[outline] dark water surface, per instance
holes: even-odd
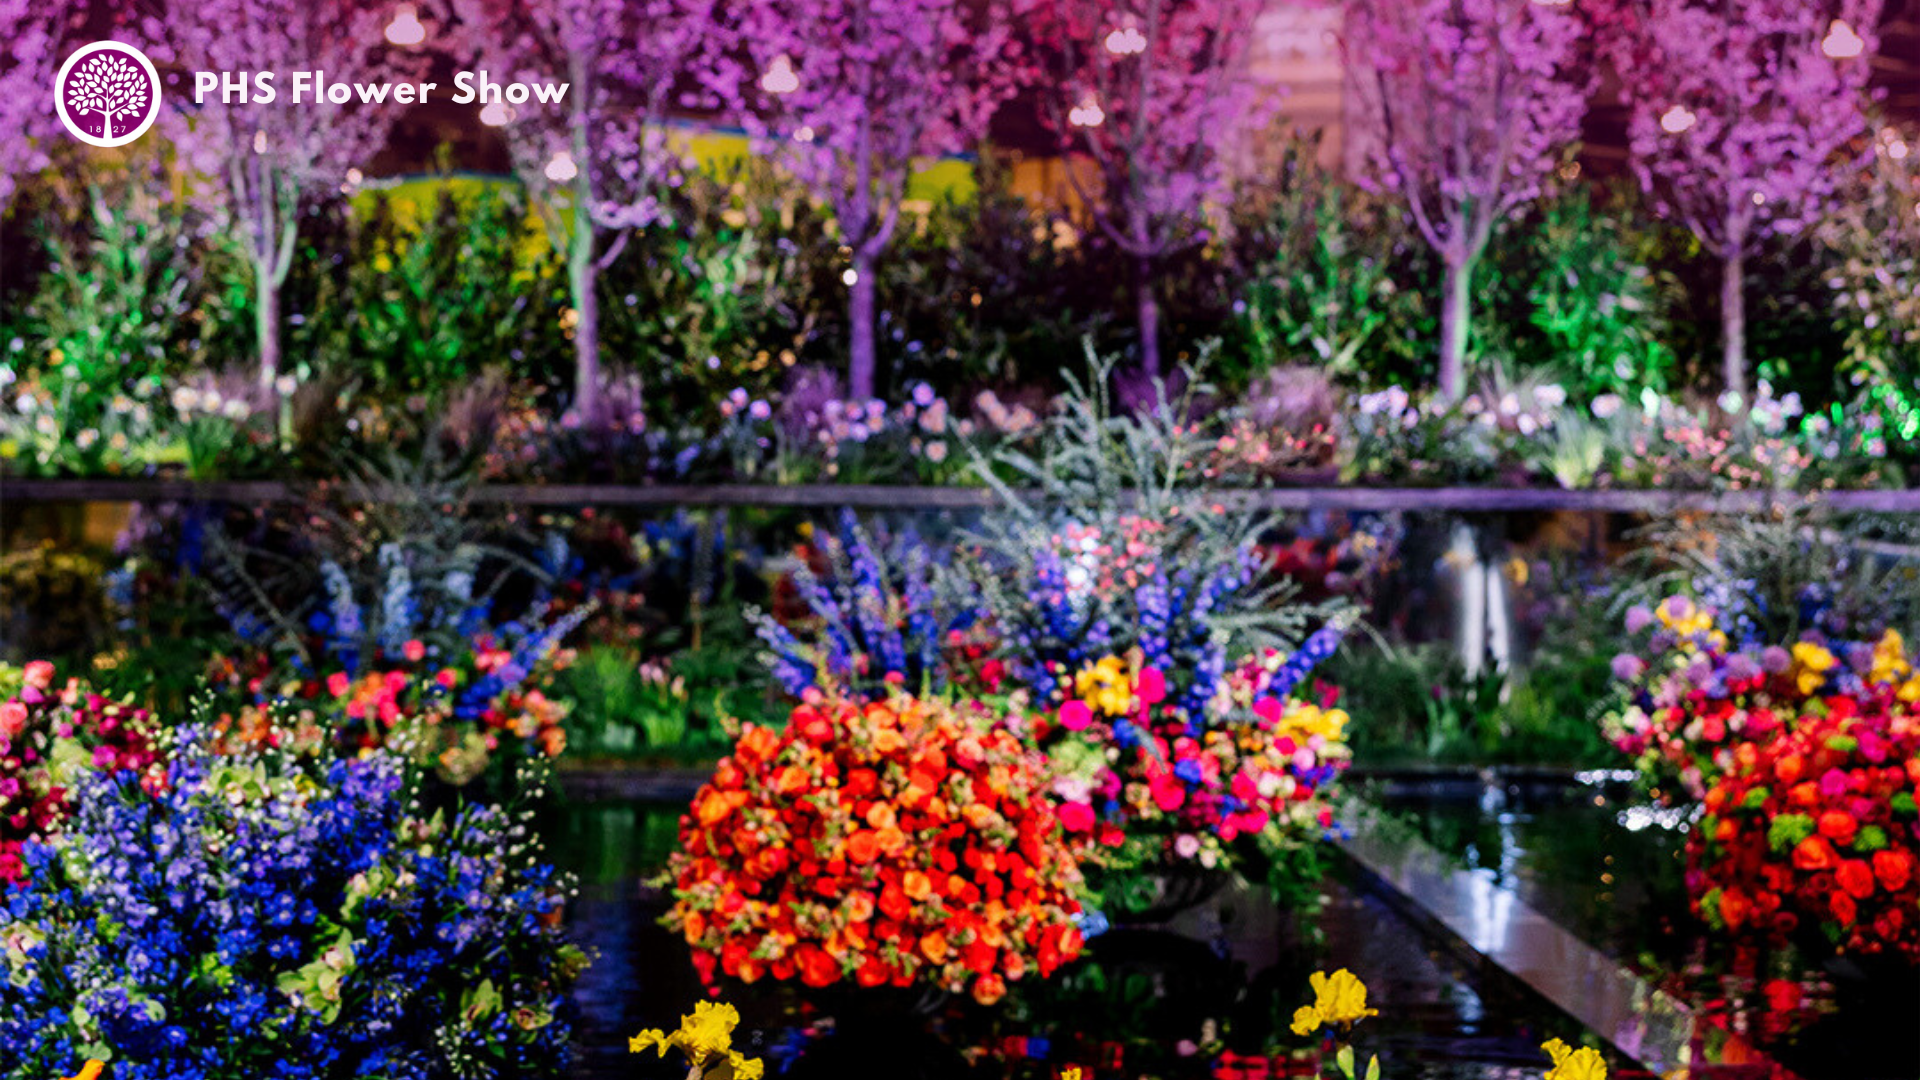
[[[1405,780],[1380,784],[1367,794],[1399,826],[1413,828],[1431,845],[1494,878],[1577,936],[1754,1042],[1807,1080],[1864,1080],[1920,1077],[1920,972],[1905,964],[1836,961],[1795,950],[1732,941],[1713,933],[1688,912],[1684,880],[1685,821],[1649,807],[1616,778],[1591,775],[1582,783],[1509,781]]]
[[[1029,986],[989,1011],[959,1000],[911,1011],[888,1006],[863,1016],[869,1003],[843,996],[754,987],[727,995],[745,1015],[746,1038],[791,1076],[1053,1077],[1064,1063],[1088,1067],[1089,1077],[1311,1075],[1311,1042],[1286,1030],[1292,1011],[1308,998],[1307,974],[1318,968],[1349,967],[1366,981],[1381,1016],[1362,1025],[1357,1041],[1360,1054],[1378,1053],[1390,1080],[1488,1080],[1539,1076],[1547,1063],[1537,1046],[1551,1036],[1579,1042],[1580,1028],[1514,980],[1457,956],[1353,876],[1335,872],[1313,935],[1250,890],[1232,887],[1168,925],[1110,930],[1092,940],[1088,957],[1044,984]],[[665,900],[642,882],[658,872],[674,845],[678,809],[658,804],[596,801],[569,805],[547,827],[553,856],[582,880],[568,923],[597,958],[578,988],[581,1078],[685,1075],[654,1058],[627,1055],[626,1039],[644,1027],[670,1028],[702,995],[684,944],[657,924]],[[1296,1052],[1296,1061],[1240,1063],[1240,1071],[1218,1071],[1222,1056],[1209,1048],[1244,1055]],[[834,1040],[821,1041],[821,1013],[836,1013],[847,1055],[830,1062]],[[817,1049],[795,1061],[794,1051],[806,1045]]]

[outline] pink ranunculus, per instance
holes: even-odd
[[[55,672],[53,663],[43,660],[34,660],[25,665],[24,672],[25,685],[34,689],[44,691],[51,685]]]
[[[1059,818],[1063,828],[1070,832],[1086,832],[1091,830],[1095,822],[1095,817],[1092,807],[1086,802],[1071,802],[1063,805],[1059,813]]]
[[[1151,706],[1166,699],[1166,687],[1164,675],[1156,669],[1149,667],[1141,671],[1138,681],[1137,695],[1143,705]]]
[[[1085,702],[1078,700],[1071,700],[1062,705],[1059,711],[1059,719],[1063,727],[1070,731],[1081,731],[1091,723],[1092,712]]]
[[[419,639],[410,639],[403,646],[403,655],[407,661],[417,663],[426,656],[426,646]]]
[[[328,676],[327,683],[328,692],[334,697],[338,697],[346,695],[351,685],[351,678],[345,672],[334,672]]]

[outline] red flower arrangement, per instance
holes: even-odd
[[[1007,980],[1045,976],[1079,955],[1084,942],[1075,922],[1080,874],[1045,792],[1044,762],[975,702],[956,706],[898,694],[885,701],[862,704],[811,690],[782,731],[748,724],[681,821],[681,848],[669,866],[676,902],[665,920],[689,941],[702,979],[796,979],[816,989],[847,980],[862,987],[907,986],[923,981],[991,1004],[1005,995]]]
[[[1920,815],[1916,815],[1916,795],[1920,793],[1920,719],[1908,710],[1895,687],[1882,682],[1855,694],[1830,694],[1766,737],[1739,742],[1731,751],[1731,766],[1716,778],[1704,796],[1705,816],[1689,838],[1689,877],[1696,908],[1711,924],[1735,930],[1789,933],[1808,919],[1842,950],[1861,953],[1891,951],[1920,962]]]
[[[21,683],[15,695],[0,703],[0,881],[19,882],[24,868],[19,854],[25,841],[44,838],[57,827],[67,808],[67,792],[80,769],[131,770],[143,774],[146,783],[164,783],[164,767],[152,740],[152,723],[147,711],[108,700],[71,678],[62,689],[54,690],[55,667],[47,661],[32,661],[21,670]]]

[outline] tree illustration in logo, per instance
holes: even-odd
[[[150,88],[146,74],[138,64],[125,56],[110,52],[100,52],[86,59],[69,76],[66,86],[69,110],[78,115],[99,114],[104,124],[103,139],[113,139],[113,121],[117,118],[137,118],[145,112],[149,100]]]

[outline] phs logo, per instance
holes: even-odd
[[[80,141],[99,147],[116,147],[128,144],[145,133],[159,115],[161,86],[155,67],[138,48],[111,41],[99,41],[80,48],[64,62],[54,82],[55,108],[64,126]]]

